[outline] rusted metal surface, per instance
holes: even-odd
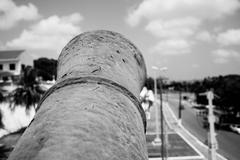
[[[42,160],[59,159],[76,160],[74,159],[91,160],[95,159],[134,160],[147,160],[147,155],[146,142],[144,133],[146,120],[142,109],[139,104],[139,94],[146,77],[146,70],[144,61],[142,56],[138,49],[129,41],[119,34],[108,31],[94,31],[81,34],[70,41],[62,51],[58,61],[58,75],[56,85],[47,92],[39,104],[39,109],[33,121],[21,138],[9,158],[11,160],[17,159],[22,160],[38,159]]]

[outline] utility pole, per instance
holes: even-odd
[[[161,137],[162,145],[161,150],[162,160],[164,160],[165,155],[164,150],[164,131],[163,116],[163,105],[162,90],[162,79],[160,79],[160,112],[161,118],[160,116],[161,120],[160,118],[161,122]]]
[[[182,93],[180,88],[179,95],[179,112],[178,116],[179,120],[179,124],[181,124],[182,118],[182,112],[181,114],[182,108]]]
[[[161,130],[161,139],[156,139],[159,138],[159,134],[157,138],[157,135],[154,141],[153,140],[153,145],[161,145],[161,150],[162,160],[164,160],[165,155],[164,146],[167,150],[167,146],[166,148],[164,142],[164,137],[165,131],[164,133],[165,128],[164,130],[163,115],[163,103],[162,88],[162,79],[160,79],[160,114]],[[154,66],[152,66],[152,69],[163,71],[166,71],[168,68],[167,67],[163,67],[159,68]],[[156,109],[156,115],[157,119],[156,123],[159,128],[158,118],[159,112],[158,109],[157,111],[158,106]],[[155,80],[156,80],[156,74],[155,76]],[[155,84],[157,84],[156,81],[155,82]],[[159,129],[158,127],[157,129]],[[159,142],[160,140],[160,144]]]
[[[167,87],[166,94],[166,100],[168,103],[168,89]]]
[[[213,105],[214,94],[212,90],[209,91],[204,93],[200,93],[199,95],[203,95],[207,96],[208,102],[208,107],[207,105],[208,111],[208,118],[209,126],[208,139],[209,155],[210,160],[216,160],[216,151],[218,147],[217,141],[216,138],[215,127],[214,125],[215,121],[215,117],[213,113],[214,106]]]
[[[212,91],[208,91],[207,94],[208,104],[207,108],[208,106],[208,112],[209,128],[210,126],[209,131],[209,148],[210,160],[216,160],[216,152],[217,146],[216,135],[214,126],[215,118],[213,113],[213,109],[214,107],[212,103],[214,96],[213,92]]]

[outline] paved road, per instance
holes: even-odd
[[[240,135],[237,134],[232,132],[222,130],[218,130],[217,133],[217,138],[219,145],[219,150],[218,152],[225,156],[227,159],[232,160],[239,160],[240,158]],[[188,129],[193,135],[197,137],[200,141],[205,142],[207,138],[207,132],[202,126],[202,121],[201,117],[197,116],[195,109],[191,108],[191,106],[187,104],[185,104],[185,108],[182,113],[182,123],[186,129]],[[171,108],[178,117],[178,105],[179,101],[178,100],[178,96],[176,95],[170,94],[168,100],[169,100],[169,104]]]

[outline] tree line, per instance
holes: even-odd
[[[57,70],[57,60],[53,59],[43,58],[45,57],[41,58],[40,58],[36,60],[34,60],[34,65],[33,67],[36,72],[38,77],[42,77],[42,80],[46,81],[47,80],[53,80],[51,79],[56,78]]]
[[[189,92],[194,93],[196,98],[196,102],[199,104],[207,105],[207,101],[206,96],[200,96],[200,93],[203,93],[211,89],[213,90],[216,96],[214,99],[213,103],[217,108],[218,109],[223,111],[236,117],[240,116],[240,75],[227,75],[223,76],[219,76],[211,77],[207,77],[203,79],[199,80],[187,81],[172,81],[167,83],[163,81],[162,85],[165,90],[170,88],[176,91]],[[146,82],[150,89],[154,89],[154,82],[153,78],[149,77]],[[161,79],[159,78],[158,78],[157,82],[158,90],[160,85],[160,83],[159,85]]]

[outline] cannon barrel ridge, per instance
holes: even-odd
[[[48,160],[52,159],[65,160],[96,160],[148,160],[147,154],[145,134],[146,122],[145,115],[139,103],[139,94],[146,77],[146,67],[142,56],[139,50],[128,40],[118,33],[102,30],[97,31],[86,32],[75,37],[64,47],[58,59],[57,82],[43,97],[39,104],[37,113],[32,122],[21,137],[13,151],[9,157],[9,160]]]

